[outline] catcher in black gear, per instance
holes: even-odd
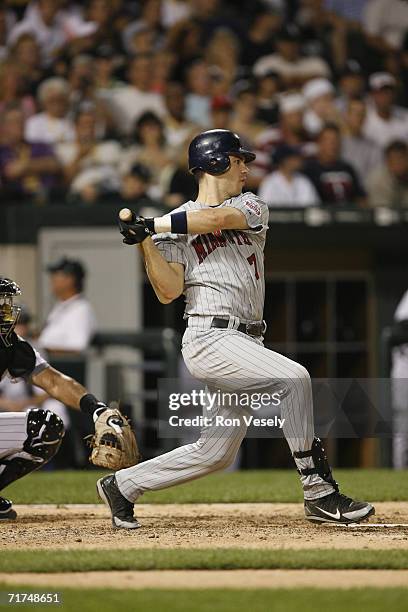
[[[21,293],[20,288],[13,280],[0,276],[0,380],[5,376],[17,380],[22,378],[39,387],[52,397],[71,407],[92,415],[95,425],[95,434],[91,459],[94,464],[115,469],[138,462],[138,455],[136,443],[128,422],[119,410],[110,408],[91,394],[81,384],[51,367],[31,345],[15,333],[15,329],[21,309],[14,301]],[[61,419],[54,413],[39,408],[21,412],[0,412],[0,492],[11,483],[45,464],[57,453],[64,434],[64,427]],[[10,500],[0,497],[0,519],[15,519],[16,515]]]

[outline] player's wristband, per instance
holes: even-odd
[[[187,225],[187,215],[186,210],[169,215],[165,215],[161,217],[151,218],[145,218],[144,221],[146,226],[151,233],[165,233],[170,232],[176,234],[188,234]]]

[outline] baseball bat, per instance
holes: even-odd
[[[119,211],[119,217],[122,222],[126,223],[130,223],[135,222],[137,218],[133,211],[127,208],[124,208]],[[128,232],[134,235],[137,233],[130,228],[129,227]],[[148,229],[146,227],[145,229],[146,233],[148,233]]]
[[[135,217],[134,213],[129,209],[128,208],[124,208],[119,211],[119,217],[121,221],[130,223],[130,222],[134,221]]]

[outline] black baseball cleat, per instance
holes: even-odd
[[[121,493],[118,487],[114,473],[102,478],[97,481],[97,492],[101,500],[110,508],[112,519],[113,528],[134,529],[142,527],[134,516],[134,505],[125,498]]]
[[[342,524],[359,523],[375,513],[375,508],[370,504],[366,502],[355,501],[350,498],[335,491],[329,495],[313,500],[305,500],[304,505],[306,518],[312,522],[321,523],[331,523]]]
[[[15,511],[12,507],[12,502],[9,500],[2,497],[0,497],[0,520],[12,520],[16,519],[17,515]]]

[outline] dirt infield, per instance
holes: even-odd
[[[41,506],[15,506],[19,516],[18,521],[2,522],[0,537],[0,549],[44,548],[51,549],[91,549],[111,546],[115,548],[218,548],[227,547],[231,548],[310,549],[319,548],[336,549],[361,548],[367,549],[408,548],[408,527],[369,527],[375,523],[408,524],[408,502],[376,503],[377,514],[361,527],[316,526],[305,521],[301,504],[183,504],[177,505],[160,505],[138,504],[136,514],[144,528],[130,532],[112,529],[107,509],[101,505]]]
[[[275,570],[224,570],[220,571],[194,570],[162,570],[160,571],[124,571],[40,574],[0,574],[0,583],[11,585],[20,584],[56,589],[64,587],[86,588],[141,589],[151,588],[168,589],[237,588],[241,589],[317,587],[322,588],[383,587],[408,587],[408,570]]]

